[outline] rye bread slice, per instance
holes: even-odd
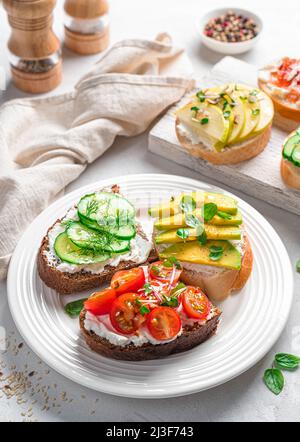
[[[220,319],[221,311],[217,309],[215,311],[215,315],[203,325],[196,323],[192,326],[184,326],[183,333],[173,341],[164,344],[154,345],[150,343],[146,343],[139,347],[137,347],[132,344],[123,347],[116,345],[110,343],[107,339],[100,337],[93,332],[86,330],[84,326],[85,314],[85,310],[82,310],[79,320],[80,324],[80,328],[87,344],[92,350],[106,357],[120,360],[135,361],[139,361],[157,359],[181,352],[187,351],[204,342],[215,334]]]
[[[115,272],[135,267],[138,265],[148,264],[159,259],[156,251],[153,247],[147,259],[144,263],[137,264],[135,261],[121,261],[118,266],[114,266],[106,265],[101,273],[97,274],[87,273],[89,272],[81,271],[75,273],[63,272],[56,268],[55,264],[49,262],[45,253],[49,250],[49,239],[48,234],[55,224],[62,221],[59,219],[48,229],[47,233],[43,239],[38,252],[37,261],[37,268],[40,277],[47,286],[55,290],[62,295],[67,295],[83,291],[97,288],[106,283],[110,284],[110,282]],[[148,239],[139,224],[136,233],[145,239]],[[119,188],[117,185],[113,185],[110,190],[115,193],[119,193]]]

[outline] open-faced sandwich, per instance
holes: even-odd
[[[131,268],[143,263],[150,262],[158,258],[152,247],[152,232],[146,232],[141,221],[136,215],[135,209],[129,201],[120,195],[118,185],[111,188],[102,190],[82,197],[78,203],[67,212],[63,219],[57,220],[44,237],[38,253],[38,271],[41,278],[47,285],[62,294],[69,294],[98,287],[111,279],[114,273],[118,270]]]
[[[300,190],[300,127],[286,138],[283,147],[281,163],[281,174],[284,181],[288,186],[295,189]]]
[[[259,154],[267,146],[271,133],[271,128],[274,111],[272,102],[268,96],[259,89],[239,84],[227,84],[225,85],[201,90],[193,96],[191,101],[176,112],[176,133],[180,144],[194,156],[216,164],[234,164],[251,158]]]
[[[94,294],[84,302],[84,307],[80,314],[80,328],[89,347],[101,355],[117,359],[134,361],[160,358],[175,353],[186,351],[205,341],[216,332],[221,312],[214,306],[200,289],[180,282],[181,268],[176,259],[169,259],[144,266],[117,272],[113,277],[109,288]]]
[[[154,225],[154,242],[160,259],[175,259],[179,261],[183,269],[181,280],[186,283],[201,288],[209,298],[220,301],[226,298],[231,292],[241,289],[247,281],[251,273],[253,260],[252,250],[246,234],[241,213],[238,209],[238,203],[234,198],[221,194],[196,191],[174,197],[168,203],[149,209],[150,215],[156,218]]]
[[[286,131],[290,132],[298,128],[300,124],[300,59],[285,57],[281,58],[281,59],[267,65],[261,69],[260,68],[258,82],[259,86],[264,92],[270,96],[274,104],[275,112],[274,124]]]

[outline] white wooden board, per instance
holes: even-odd
[[[300,191],[292,190],[287,187],[281,179],[280,170],[281,151],[283,142],[286,137],[287,133],[273,126],[271,139],[265,150],[258,156],[251,160],[234,165],[226,166],[217,166],[190,155],[185,149],[180,146],[175,133],[175,125],[174,110],[189,100],[186,96],[181,102],[167,112],[163,117],[154,127],[149,135],[149,148],[151,152],[201,173],[205,176],[212,177],[220,182],[296,214],[300,215]],[[256,68],[231,57],[227,57],[214,67],[210,74],[199,82],[199,86],[204,87],[232,81],[255,85],[256,73]]]

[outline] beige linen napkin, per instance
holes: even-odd
[[[66,185],[77,178],[88,164],[104,153],[113,143],[117,135],[132,136],[143,132],[158,115],[178,100],[193,87],[192,70],[183,50],[174,48],[170,37],[166,34],[160,34],[154,41],[136,40],[121,41],[110,48],[88,74],[83,77],[72,92],[57,97],[30,99],[18,99],[5,103],[0,109],[0,279],[5,278],[10,257],[21,235],[30,222],[59,195]]]

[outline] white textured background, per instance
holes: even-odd
[[[223,386],[184,398],[147,401],[112,397],[93,392],[68,381],[51,370],[36,357],[25,344],[18,348],[23,341],[17,332],[8,309],[5,283],[0,284],[0,372],[4,374],[15,372],[22,382],[30,372],[34,372],[29,379],[32,385],[18,397],[7,398],[6,394],[0,392],[0,420],[59,420],[84,421],[88,420],[113,421],[175,421],[179,422],[198,421],[300,421],[300,372],[286,374],[286,385],[283,393],[277,398],[266,389],[261,380],[264,371],[271,363],[276,351],[300,353],[300,276],[295,273],[295,292],[294,305],[286,329],[277,343],[267,356],[251,370]],[[111,0],[111,20],[112,42],[129,37],[140,37],[151,38],[161,31],[169,31],[177,43],[186,47],[198,77],[222,57],[200,46],[194,22],[209,8],[228,5],[227,1],[171,0]],[[294,55],[299,57],[299,0],[275,0],[271,1],[253,0],[232,0],[228,3],[233,6],[249,7],[262,16],[266,28],[257,48],[240,58],[259,66],[273,58],[283,55]],[[147,134],[130,139],[118,139],[114,145],[106,154],[87,169],[82,176],[67,189],[69,191],[96,180],[119,175],[148,172],[177,174],[206,180],[196,173],[155,156],[147,152]],[[271,223],[284,241],[293,265],[300,256],[300,218],[233,190],[261,212]],[[64,49],[64,81],[55,93],[69,90],[76,81],[98,57],[78,57]],[[0,101],[23,96],[10,82],[8,56],[6,45],[9,34],[5,13],[0,5],[0,65],[7,71],[7,90],[3,92]],[[62,0],[58,0],[55,15],[55,28],[58,35],[62,36]],[[10,345],[6,352],[1,351],[1,339],[6,331]],[[1,389],[8,383],[0,378]]]

